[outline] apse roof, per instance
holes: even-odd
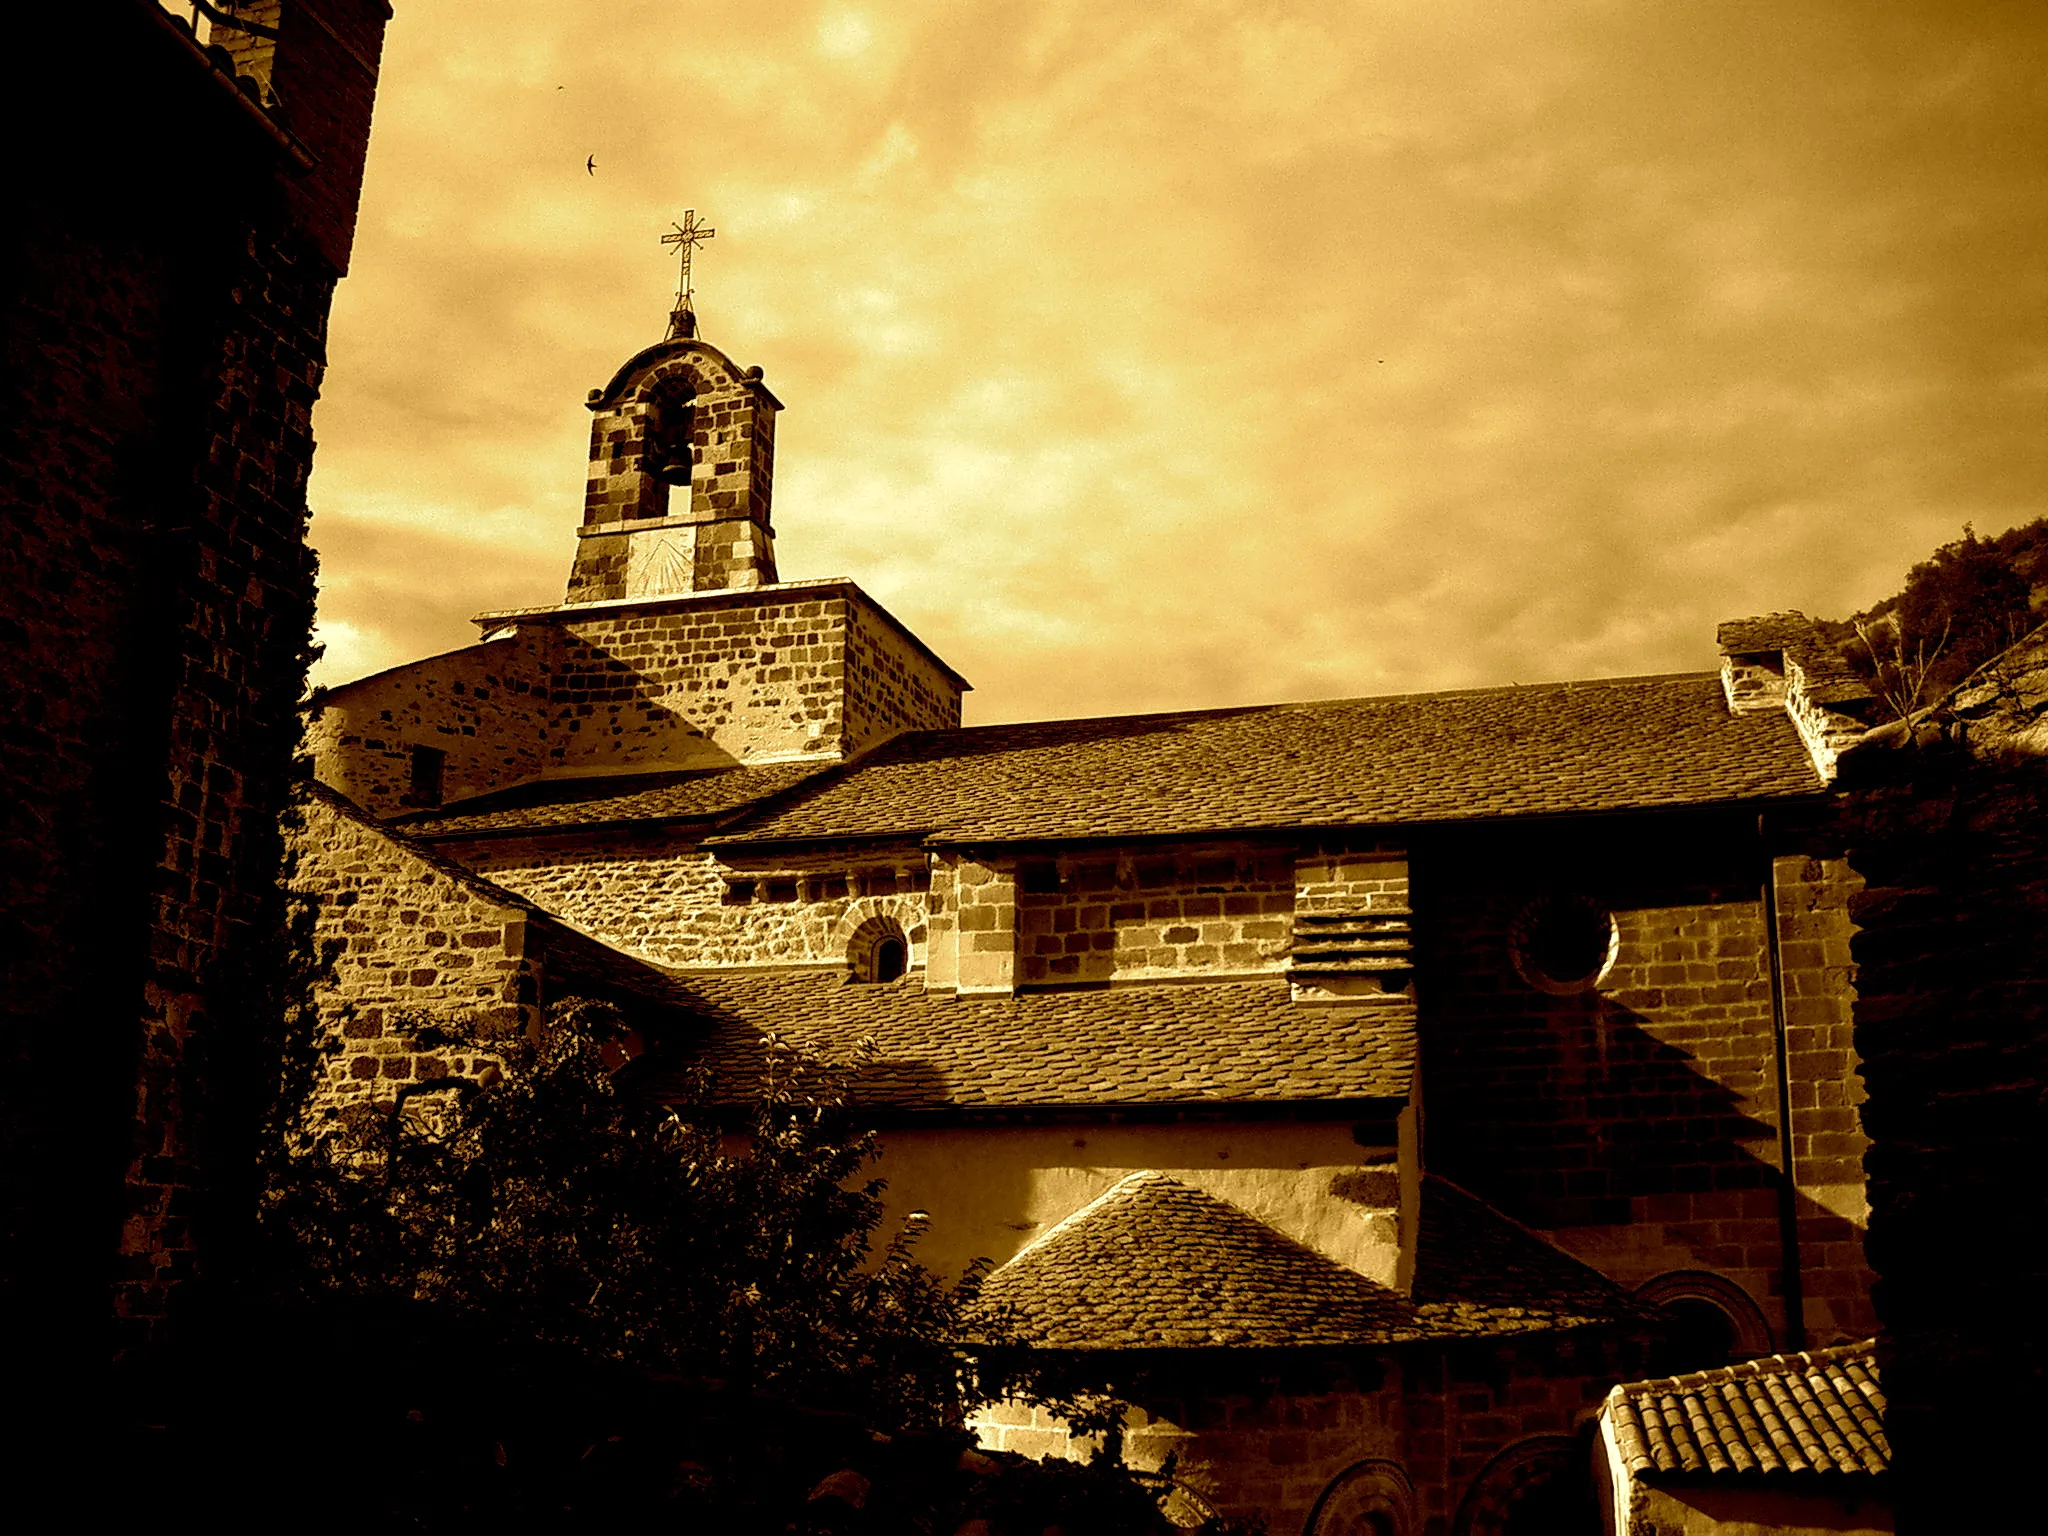
[[[1407,1099],[1415,1058],[1414,1012],[1404,999],[1359,1006],[1294,1004],[1285,979],[1030,992],[982,999],[925,991],[914,976],[884,985],[852,982],[841,969],[764,969],[671,973],[671,1001],[709,1025],[708,1038],[688,1052],[692,1063],[712,1069],[729,1092],[742,1095],[759,1079],[767,1034],[827,1065],[855,1066],[850,1096],[862,1107],[891,1110],[1228,1104]]]
[[[1177,835],[1240,830],[1407,824],[1711,804],[1814,795],[1824,788],[1790,721],[1780,712],[1731,715],[1716,674],[1689,674],[1163,714],[1069,720],[909,733],[765,806],[712,842],[743,843],[909,836],[959,842]]]
[[[1610,1283],[1471,1197],[1434,1179],[1425,1179],[1420,1217],[1423,1243],[1435,1252],[1419,1264],[1412,1298],[1365,1277],[1273,1229],[1232,1204],[1155,1170],[1131,1175],[1043,1235],[986,1279],[977,1308],[988,1336],[1047,1349],[1122,1349],[1368,1345],[1577,1327],[1628,1316],[1628,1304]]]
[[[1775,1355],[1719,1369],[1618,1385],[1605,1403],[1621,1461],[1635,1475],[1686,1473],[1717,1475],[1825,1472],[1877,1474],[1889,1469],[1890,1449],[1884,1428],[1885,1397],[1880,1384],[1874,1339],[1792,1355]]]

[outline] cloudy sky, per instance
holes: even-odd
[[[578,519],[589,426],[583,395],[663,331],[676,274],[658,236],[689,207],[718,230],[696,269],[701,330],[780,396],[776,522],[783,577],[853,576],[974,682],[970,723],[1706,668],[1718,619],[1791,606],[1839,617],[1885,594],[1935,544],[2048,514],[2048,6],[2032,3],[1599,0],[1076,0],[703,4],[669,0],[395,0],[352,273],[337,294],[313,488],[328,683],[472,640],[475,611],[560,600]]]

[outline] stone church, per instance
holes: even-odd
[[[942,1274],[994,1260],[987,1288],[1029,1346],[1085,1359],[1129,1404],[1125,1458],[1172,1475],[1175,1518],[1261,1513],[1275,1532],[1467,1533],[1571,1529],[1597,1502],[1585,1483],[1604,1401],[1625,1382],[1638,1449],[1661,1400],[1640,1379],[1812,1349],[1817,1361],[1872,1334],[1847,902],[1858,885],[1834,833],[1834,757],[1869,724],[1867,694],[1797,614],[1724,624],[1720,672],[964,728],[965,679],[851,579],[779,581],[771,513],[777,399],[761,375],[702,339],[687,313],[593,392],[589,486],[563,601],[481,614],[479,641],[327,692],[311,732],[320,788],[301,835],[303,873],[338,955],[325,1006],[343,1040],[332,1091],[358,1100],[474,1065],[416,1049],[407,1021],[444,1012],[528,1022],[555,997],[596,992],[633,1009],[653,1063],[706,1063],[744,1090],[770,1033],[827,1061],[859,1062],[852,1097],[880,1129],[892,1214],[930,1213],[919,1257]],[[984,1444],[1041,1456],[1071,1449],[1066,1427],[1025,1404],[983,1413]]]

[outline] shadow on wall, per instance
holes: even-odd
[[[1759,895],[1763,857],[1755,838],[1704,822],[1653,843],[1551,832],[1505,841],[1453,834],[1414,858],[1428,1165],[1532,1226],[1561,1235],[1572,1250],[1630,1286],[1677,1268],[1726,1274],[1762,1303],[1786,1343],[1775,1019]],[[1543,892],[1580,891],[1614,913],[1620,937],[1612,970],[1596,985],[1539,989],[1516,972],[1514,927]],[[1802,1192],[1792,1198],[1808,1319],[1832,1333],[1868,1332],[1867,1278],[1857,1223]]]

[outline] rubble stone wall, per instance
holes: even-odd
[[[479,873],[605,942],[668,967],[846,963],[853,933],[872,917],[892,918],[904,929],[910,966],[925,964],[928,912],[926,854],[914,848],[834,850],[792,857],[733,859],[688,845],[653,847],[629,834],[599,834],[580,840],[558,838],[449,843],[448,852]]]
[[[412,1036],[421,1022],[521,1031],[537,1024],[542,981],[525,908],[488,896],[455,872],[322,799],[313,800],[298,834],[298,887],[318,902],[316,937],[330,963],[316,997],[323,1017],[338,1034],[342,1050],[328,1063],[329,1095],[334,1104],[389,1098],[400,1083],[471,1070],[477,1064],[463,1057],[420,1051]]]
[[[1978,760],[1956,745],[1933,744],[1849,755],[1851,860],[1867,883],[1850,897],[1858,980],[1854,1038],[1870,1093],[1861,1111],[1869,1137],[1870,1253],[1879,1276],[1880,1348],[1901,1530],[1990,1529],[2008,1517],[2009,1489],[1998,1480],[1957,1478],[1958,1465],[2017,1464],[2033,1453],[2037,1404],[2048,1380],[2048,1331],[2039,1302],[2048,1285],[2048,1199],[2041,1182],[2042,1102],[2048,1064],[2048,776],[2041,757],[1991,753]]]
[[[253,1092],[237,1063],[263,1048],[262,990],[283,966],[277,822],[285,804],[307,657],[313,571],[304,543],[312,409],[322,378],[327,307],[347,255],[383,23],[382,0],[304,0],[275,53],[276,112],[237,89],[175,19],[154,7],[89,1],[9,17],[18,60],[74,58],[89,35],[94,106],[54,135],[29,95],[7,108],[13,139],[44,146],[20,165],[0,246],[0,482],[8,503],[0,534],[11,576],[0,602],[8,665],[1,704],[8,963],[1,1087],[0,1240],[29,1254],[0,1253],[0,1283],[11,1311],[38,1319],[28,1354],[56,1362],[23,1393],[90,1392],[112,1350],[163,1342],[174,1292],[232,1253],[245,1220]]]
[[[837,607],[844,616],[844,751],[849,755],[868,749],[900,731],[957,728],[961,723],[961,688],[894,624],[865,603],[841,599]]]
[[[500,638],[384,671],[328,691],[308,724],[308,742],[318,779],[378,816],[388,816],[430,803],[413,792],[415,747],[445,754],[440,801],[452,801],[538,777],[547,763],[551,654],[560,636],[545,626],[521,626]]]

